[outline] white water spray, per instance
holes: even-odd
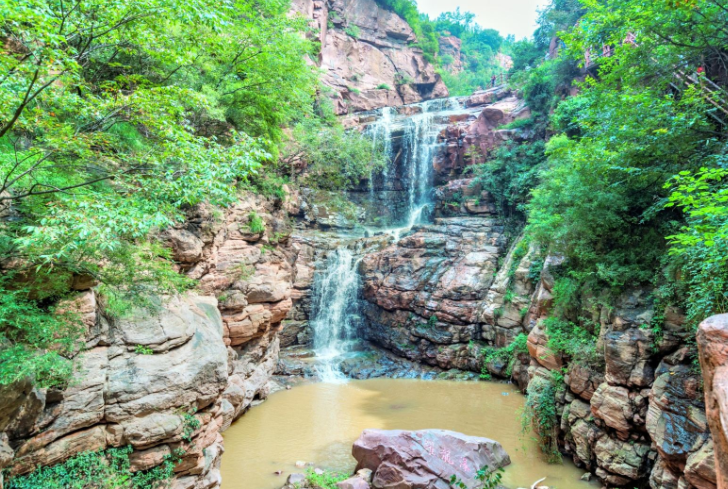
[[[360,282],[357,270],[360,259],[356,259],[350,250],[342,247],[333,251],[327,259],[325,269],[318,275],[313,288],[312,318],[310,322],[314,338],[314,348],[318,362],[317,371],[322,381],[335,383],[346,382],[346,377],[340,370],[339,366],[345,354],[350,351],[352,341],[355,335],[353,321],[357,316],[358,293]]]
[[[373,138],[373,144],[383,144],[388,154],[392,155],[392,137],[395,130],[403,129],[401,165],[404,169],[404,186],[407,193],[407,212],[398,227],[387,229],[367,229],[373,232],[390,232],[396,240],[419,223],[426,209],[432,205],[430,192],[433,186],[433,160],[439,144],[438,135],[447,124],[448,112],[462,110],[456,98],[424,102],[416,105],[422,110],[414,116],[398,116],[393,108],[382,108],[380,118],[368,128],[367,132]],[[310,323],[313,333],[318,375],[322,381],[334,383],[346,382],[347,378],[341,371],[341,362],[351,350],[355,334],[355,322],[358,317],[358,308],[360,280],[357,270],[360,260],[348,249],[342,247],[331,252],[327,259],[324,270],[317,274],[312,293],[312,309]],[[390,165],[390,171],[382,177],[386,179],[395,177],[394,165]],[[374,185],[369,188],[374,199]]]

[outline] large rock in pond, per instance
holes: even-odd
[[[392,430],[372,430],[364,431],[354,444],[352,453],[357,461],[357,470],[369,469],[373,471],[372,486],[377,489],[392,488],[429,489],[450,489],[450,479],[453,475],[460,479],[469,487],[475,483],[474,478],[477,471],[483,468],[494,469],[511,464],[509,456],[498,442],[486,438],[469,436],[447,430],[428,430],[414,431]]]

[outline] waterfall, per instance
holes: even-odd
[[[366,129],[366,132],[372,140],[373,147],[376,148],[381,144],[384,152],[391,161],[392,153],[392,128],[395,111],[392,107],[385,107],[380,110],[380,117]],[[373,201],[376,198],[374,190],[376,173],[373,169],[370,171],[369,182],[370,197]],[[388,176],[383,175],[384,179]]]
[[[461,107],[456,99],[447,99],[443,100],[435,100],[417,104],[421,108],[421,112],[404,120],[403,151],[404,163],[407,173],[408,210],[405,222],[407,230],[417,224],[424,210],[432,205],[430,192],[433,186],[433,160],[439,145],[438,138],[440,132],[444,125],[438,118],[442,113],[452,110],[456,110]]]
[[[381,109],[381,115],[376,122],[372,124],[367,128],[367,132],[370,136],[375,146],[381,142],[384,146],[384,150],[387,155],[391,155],[392,151],[392,127],[395,110],[391,107],[385,107]]]
[[[419,222],[426,208],[432,205],[431,192],[433,185],[433,160],[439,144],[438,135],[448,122],[448,112],[462,110],[457,99],[445,99],[414,104],[420,110],[414,115],[401,116],[392,108],[384,108],[378,113],[380,117],[366,129],[375,145],[382,144],[389,155],[393,153],[393,133],[402,131],[400,166],[403,170],[403,187],[407,194],[407,209],[398,228],[371,230],[390,232],[396,240]],[[309,323],[313,333],[313,344],[317,362],[316,371],[323,382],[346,382],[346,376],[341,372],[340,365],[346,354],[350,353],[355,335],[355,322],[359,316],[358,308],[360,280],[357,270],[360,259],[343,245],[329,253],[323,269],[317,272],[312,292],[312,305]],[[381,176],[385,179],[396,178],[394,165],[390,165],[390,171]],[[375,198],[373,182],[370,186],[371,197]]]
[[[342,247],[333,251],[328,257],[323,271],[317,275],[312,292],[312,317],[310,321],[314,339],[314,349],[318,362],[317,370],[320,378],[325,382],[346,382],[346,376],[338,369],[343,355],[349,351],[354,334],[353,320],[357,317],[358,307],[359,277],[357,270],[360,259],[356,259],[350,250]]]

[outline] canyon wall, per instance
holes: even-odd
[[[579,466],[596,475],[606,486],[632,486],[646,482],[654,489],[693,488],[708,489],[717,486],[713,449],[700,379],[683,314],[677,309],[656,306],[649,288],[633,288],[617,298],[583,297],[584,308],[574,314],[588,319],[599,339],[595,355],[569,359],[552,350],[545,323],[553,306],[553,289],[561,258],[546,255],[507,233],[488,194],[461,173],[479,155],[484,156],[504,141],[529,137],[517,130],[499,129],[501,125],[529,113],[514,99],[498,97],[492,92],[473,96],[468,104],[486,103],[476,120],[455,118],[440,136],[444,148],[434,162],[438,180],[436,217],[433,224],[416,226],[411,234],[381,250],[365,256],[362,263],[364,311],[362,337],[404,358],[443,370],[461,369],[512,380],[536,402],[553,404],[552,429],[538,434],[556,452],[570,457]],[[522,348],[511,351],[512,360],[487,353],[510,346],[519,337]],[[653,318],[661,317],[662,327],[653,328]]]
[[[224,213],[201,206],[190,211],[183,226],[166,231],[162,237],[171,248],[180,272],[197,281],[196,291],[176,297],[154,298],[152,307],[132,311],[122,318],[107,317],[93,281],[80,281],[66,307],[81,314],[86,330],[84,351],[76,356],[77,371],[66,389],[45,389],[26,384],[9,386],[0,393],[0,465],[12,478],[41,466],[57,464],[81,452],[126,446],[134,448],[130,456],[132,471],[147,470],[182,452],[181,464],[176,465],[173,489],[206,489],[220,486],[219,465],[223,450],[221,432],[270,391],[269,381],[278,361],[280,343],[309,342],[311,333],[304,327],[279,337],[282,319],[307,318],[306,298],[312,284],[315,262],[325,256],[324,240],[290,239],[294,219],[306,228],[350,228],[352,220],[328,201],[306,193],[294,194],[286,203],[248,194]],[[323,82],[330,88],[336,114],[341,115],[447,96],[447,89],[415,44],[416,38],[410,26],[396,14],[380,8],[373,0],[294,0],[292,15],[300,14],[310,19],[321,47],[317,63],[323,70]],[[265,231],[253,233],[249,224],[254,215],[263,219]],[[383,184],[381,191],[396,194],[398,189]],[[293,299],[300,303],[292,311]]]
[[[219,464],[224,449],[220,433],[255,403],[266,398],[270,390],[269,381],[278,360],[280,323],[292,308],[292,289],[296,281],[295,254],[289,244],[290,230],[286,212],[279,203],[248,194],[223,214],[201,207],[190,212],[184,226],[166,231],[163,237],[169,244],[181,272],[199,281],[197,290],[180,296],[154,299],[155,304],[119,318],[108,317],[91,281],[65,306],[80,313],[87,330],[85,350],[76,357],[77,370],[67,389],[44,389],[25,384],[9,386],[0,396],[0,467],[7,468],[9,476],[24,474],[39,466],[54,465],[82,452],[125,446],[134,447],[130,457],[132,471],[146,470],[161,464],[173,454],[180,457],[171,488],[178,489],[204,489],[220,487]],[[253,233],[249,226],[252,215],[260,217],[265,224],[265,231]]]

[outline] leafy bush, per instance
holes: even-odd
[[[544,152],[545,144],[541,141],[529,143],[508,142],[497,149],[493,157],[482,163],[477,164],[472,167],[474,178],[473,185],[480,184],[483,189],[491,194],[498,211],[503,217],[522,223],[526,220],[526,205],[530,199],[531,190],[537,185],[540,173],[543,169],[546,159]]]
[[[56,275],[40,274],[36,279],[44,283],[42,290],[28,285],[20,286],[16,281],[17,273],[6,273],[0,277],[0,359],[0,386],[8,385],[23,379],[30,379],[42,387],[62,386],[73,371],[70,359],[83,345],[81,336],[83,329],[79,316],[62,311],[59,307],[47,304],[47,302],[59,299],[65,291],[67,283]]]
[[[604,361],[603,352],[597,350],[596,346],[598,338],[598,325],[593,327],[593,331],[569,321],[564,320],[556,317],[550,317],[544,320],[544,326],[549,337],[548,346],[553,351],[564,355],[570,359],[570,363],[588,365],[599,370],[603,370],[604,366]]]
[[[145,345],[137,344],[135,347],[135,353],[143,355],[153,355],[154,351],[149,347]]]
[[[326,190],[344,190],[358,185],[361,181],[386,168],[389,162],[389,158],[382,145],[375,146],[370,139],[356,131],[346,131],[340,126],[328,127],[314,121],[307,121],[295,127],[293,140],[287,151],[286,160],[292,165],[297,161],[305,163],[305,171],[298,175],[298,183],[304,186]]]
[[[254,209],[248,215],[248,220],[247,227],[251,233],[256,234],[260,234],[264,232],[266,228],[265,227],[265,223],[261,217],[257,213]]]
[[[500,467],[492,470],[487,467],[484,467],[477,471],[475,478],[476,484],[474,485],[467,484],[460,479],[455,475],[451,476],[450,483],[451,487],[458,489],[466,489],[470,488],[475,489],[494,489],[499,488],[504,469]]]
[[[308,468],[306,472],[306,478],[308,483],[313,486],[314,489],[337,489],[337,483],[347,479],[350,476],[325,470],[321,474],[317,474],[313,468]]]
[[[519,333],[507,347],[502,348],[486,347],[481,350],[481,354],[483,358],[483,366],[481,372],[481,378],[489,378],[490,376],[487,369],[487,365],[493,362],[499,361],[507,365],[505,373],[507,377],[511,376],[513,371],[513,367],[517,358],[520,353],[528,353],[527,340],[528,336],[524,333]]]
[[[10,489],[121,489],[161,489],[167,486],[173,474],[173,470],[181,455],[179,452],[166,457],[162,465],[146,471],[132,473],[130,469],[129,455],[132,451],[132,446],[121,448],[114,448],[103,451],[82,453],[59,464],[52,466],[41,467],[27,475],[12,477],[7,479],[5,488]]]
[[[360,29],[357,25],[353,24],[349,24],[345,30],[345,33],[355,39],[359,38],[361,34]]]
[[[556,401],[556,397],[559,391],[563,389],[563,378],[560,374],[552,372],[554,377],[547,379],[537,376],[528,384],[526,405],[522,415],[522,428],[525,433],[532,431],[536,434],[539,447],[546,456],[549,463],[556,463],[561,462],[561,455],[558,448],[558,436],[559,424]]]
[[[392,89],[388,84],[384,83],[377,85],[377,89],[392,90]]]

